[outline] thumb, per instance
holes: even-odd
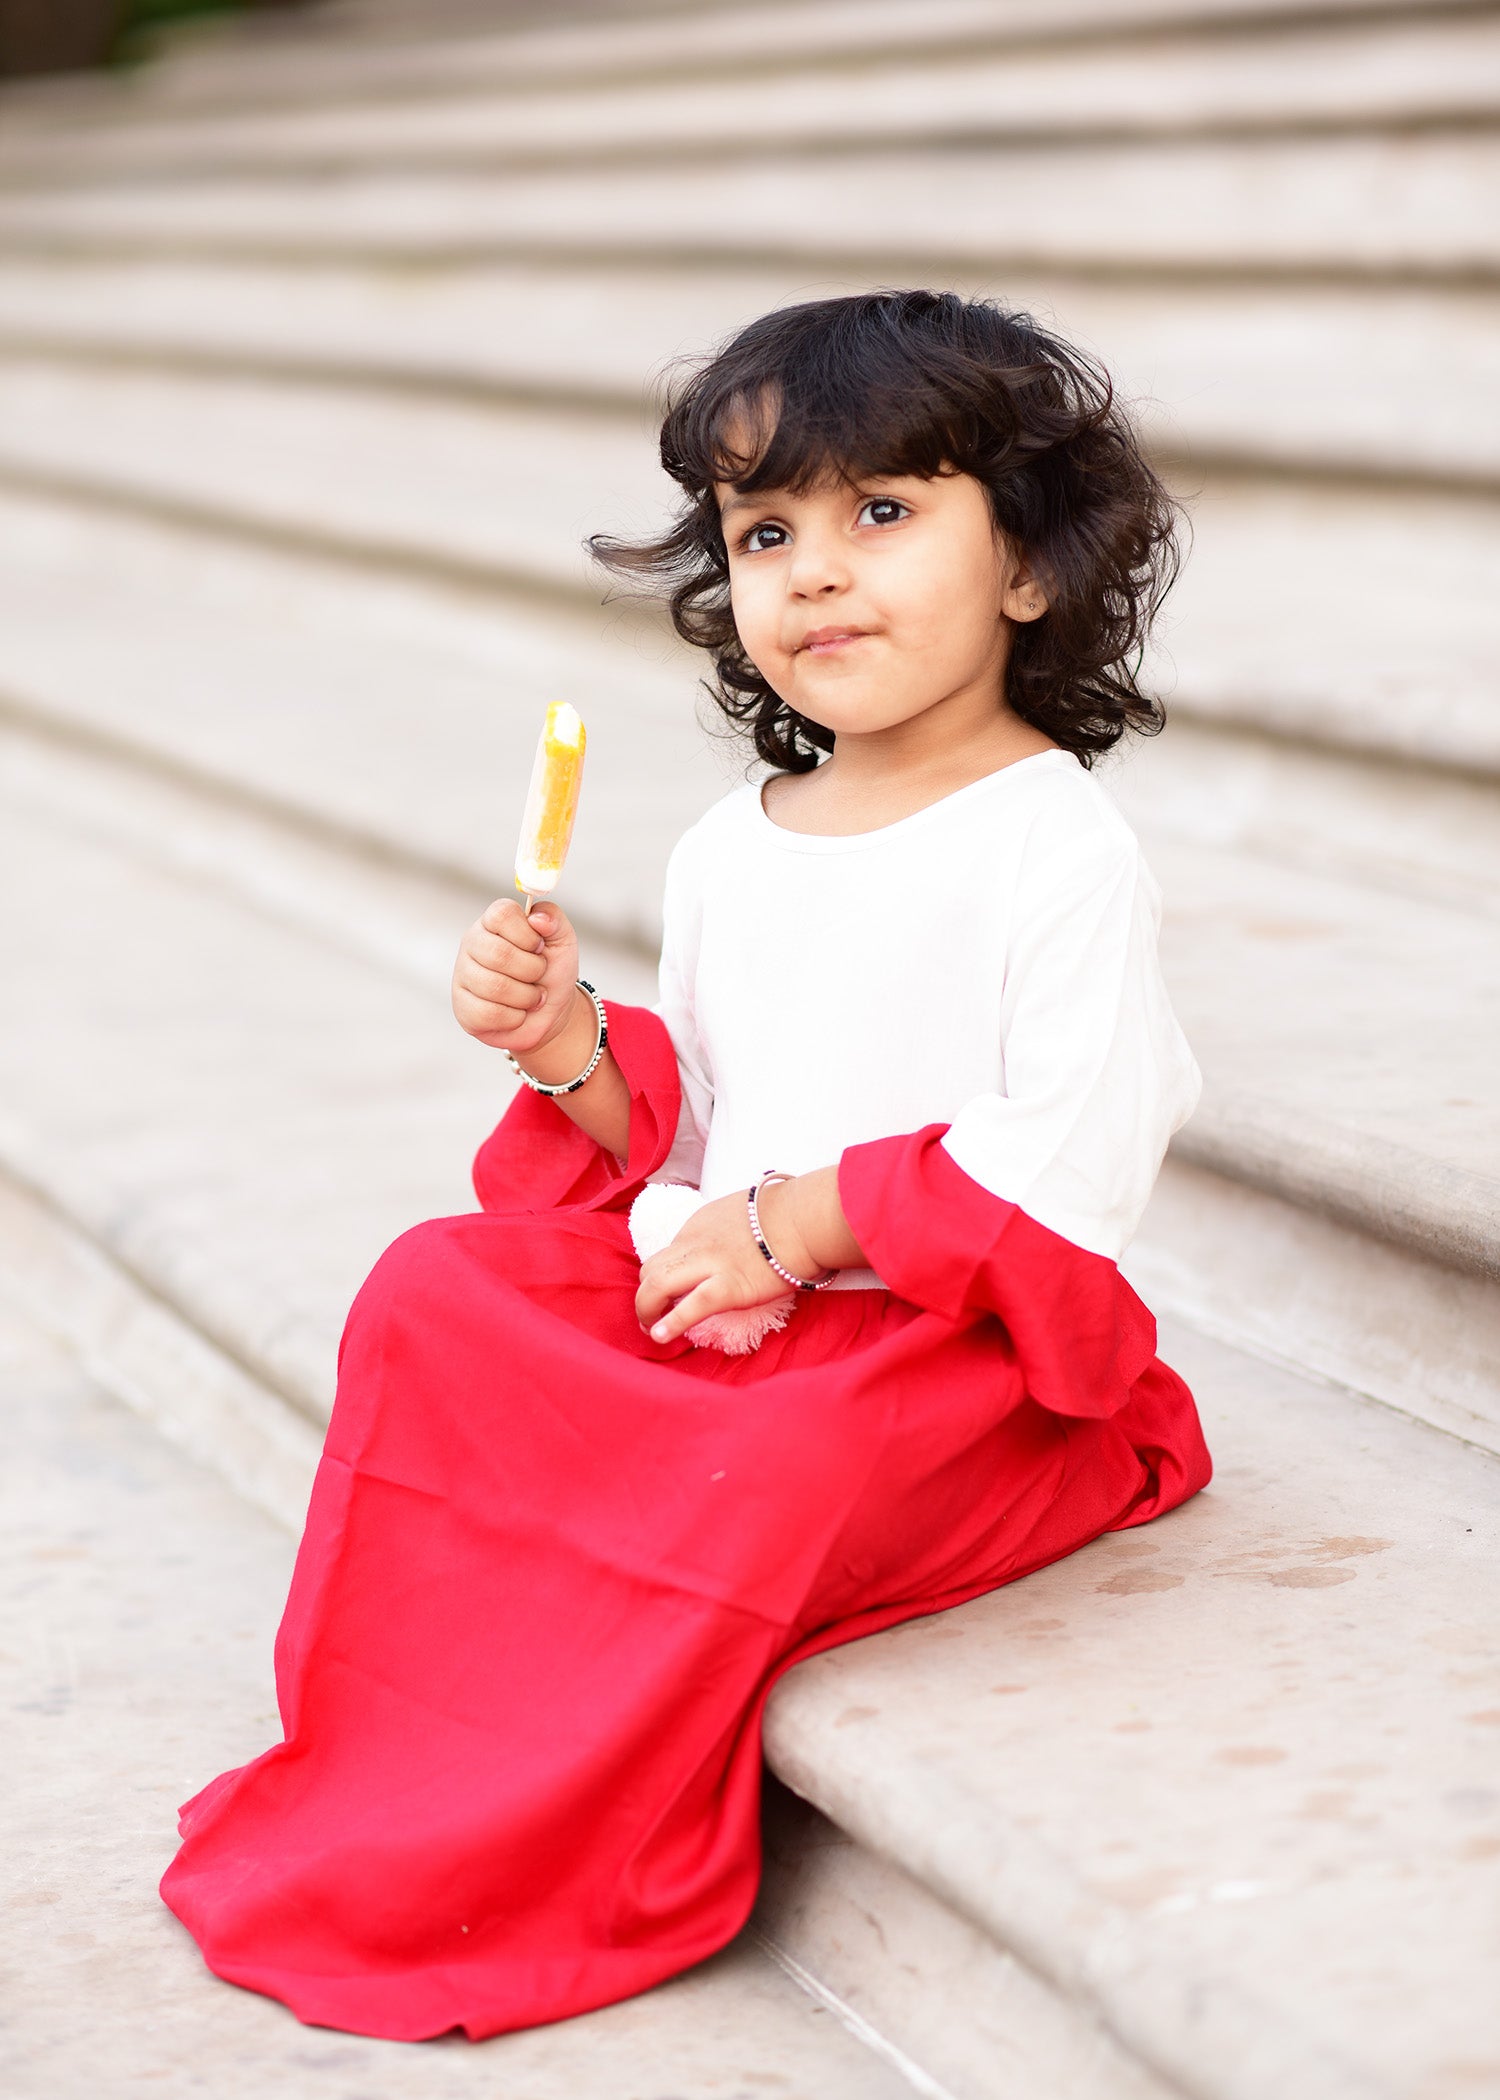
[[[539,935],[544,943],[555,942],[562,932],[566,922],[559,908],[551,903],[544,903],[533,907],[527,921]]]

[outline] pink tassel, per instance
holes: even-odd
[[[742,1355],[750,1353],[771,1333],[784,1327],[796,1303],[796,1292],[789,1292],[778,1298],[753,1307],[732,1309],[703,1318],[684,1331],[685,1338],[696,1347],[715,1347],[727,1354]]]

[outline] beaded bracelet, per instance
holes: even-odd
[[[748,1195],[748,1208],[751,1231],[760,1250],[775,1272],[797,1288],[804,1290],[816,1290],[828,1287],[840,1271],[831,1269],[819,1279],[809,1280],[797,1277],[779,1263],[772,1254],[761,1232],[757,1204],[759,1189],[769,1181],[788,1180],[794,1177],[777,1170],[765,1170],[759,1179],[750,1189]]]
[[[545,1095],[554,1096],[566,1094],[582,1086],[596,1068],[603,1054],[607,1040],[607,1021],[604,1006],[593,984],[580,977],[574,982],[590,996],[597,1013],[599,1030],[598,1041],[592,1057],[583,1071],[573,1080],[560,1084],[547,1084],[535,1078],[523,1069],[508,1048],[504,1052],[514,1072],[534,1090]]]

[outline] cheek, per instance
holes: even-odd
[[[891,571],[880,594],[893,629],[912,648],[945,665],[962,662],[993,647],[999,616],[998,585],[993,565],[976,562],[961,545]]]
[[[781,656],[777,643],[780,621],[780,593],[773,580],[762,571],[731,576],[730,601],[737,632],[746,651],[761,669]]]

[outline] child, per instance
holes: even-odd
[[[610,563],[667,579],[678,631],[711,653],[719,703],[775,774],[726,793],[675,845],[667,871],[659,1004],[598,1000],[562,909],[497,901],[464,939],[453,984],[460,1023],[507,1053],[525,1080],[475,1162],[480,1211],[416,1226],[382,1256],[348,1315],[336,1401],[275,1654],[285,1740],[191,1799],[163,1892],[218,1974],[284,2000],[302,2020],[384,2037],[481,2036],[552,2020],[638,1992],[720,1949],[744,1923],[757,1889],[760,1712],[777,1675],[817,1650],[975,1596],[1183,1502],[1212,1472],[1190,1393],[1154,1355],[1155,1323],[1115,1267],[1200,1081],[1157,969],[1158,894],[1130,830],[1087,768],[1127,730],[1159,726],[1133,672],[1175,561],[1174,512],[1099,373],[1023,315],[920,290],[834,298],[775,313],[748,327],[689,381],[664,420],[661,456],[687,498],[677,527],[646,548],[595,543]],[[639,1261],[632,1236],[662,1204],[677,1205],[666,1245]]]

